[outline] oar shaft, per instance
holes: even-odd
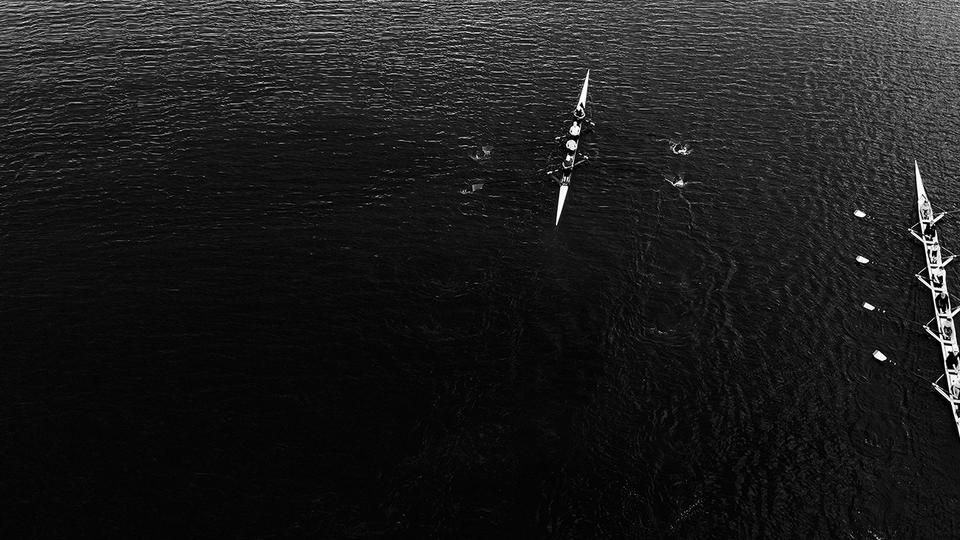
[[[926,324],[906,317],[894,312],[892,313],[887,310],[875,305],[871,304],[869,305],[874,309],[864,308],[868,311],[876,313],[880,316],[888,317],[899,320],[901,322],[917,326],[922,329],[927,326]]]
[[[929,380],[925,377],[905,368],[898,363],[888,358],[884,355],[883,360],[879,360],[884,364],[893,366],[911,376],[916,378],[921,381],[926,385],[930,384]],[[876,353],[880,351],[875,351],[873,357],[876,358]]]

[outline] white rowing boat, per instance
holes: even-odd
[[[573,135],[568,139],[568,143],[573,140],[574,145],[572,158],[569,162],[569,167],[566,161],[561,167],[562,174],[560,182],[559,194],[555,225],[559,225],[559,221],[572,177],[573,168],[577,165],[576,159],[578,154],[579,136],[580,125],[577,130],[577,135]],[[580,95],[575,110],[580,109],[585,110],[589,81],[589,69],[584,80]],[[575,124],[578,123],[582,125],[585,120],[577,120],[575,117]]]
[[[935,223],[943,217],[943,213],[935,215],[924,188],[918,166],[915,161],[915,171],[919,222],[910,229],[911,234],[923,244],[926,264],[926,278],[919,272],[916,277],[931,291],[935,313],[934,318],[925,325],[925,329],[940,345],[944,366],[944,375],[941,379],[946,378],[946,390],[939,384],[939,380],[932,385],[949,402],[959,434],[960,428],[960,355],[954,318],[960,311],[960,307],[952,308],[948,289],[945,267],[955,256],[944,257]],[[937,332],[930,328],[935,321]]]

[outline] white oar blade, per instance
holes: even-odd
[[[563,207],[569,186],[565,185],[560,186],[558,203],[556,217],[556,221],[555,226],[559,224],[559,219],[560,219]]]
[[[864,302],[862,307],[870,311],[874,311],[876,309],[875,306],[867,302]]]
[[[879,350],[875,350],[873,353],[873,357],[877,360],[883,362],[885,362],[887,359],[886,355],[885,355],[881,352]]]
[[[869,259],[866,258],[858,255],[856,258],[856,261],[861,264],[865,264],[869,263]]]
[[[868,215],[866,213],[858,209],[854,212],[855,217],[860,218],[864,218]]]

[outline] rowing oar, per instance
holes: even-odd
[[[894,362],[889,360],[885,354],[879,350],[873,350],[872,357],[881,363],[896,366],[908,374],[921,380],[926,384],[931,384],[927,378],[921,376],[914,372],[910,371]],[[882,314],[887,314],[886,310],[880,309],[870,303],[864,302],[863,307],[869,311],[875,311]],[[912,320],[899,317],[902,320],[920,326],[925,326]],[[934,387],[936,388],[936,383],[934,383]]]
[[[917,321],[907,318],[895,313],[891,313],[872,304],[867,302],[863,302],[862,306],[865,310],[878,313],[878,314],[888,316],[910,325],[915,325],[921,328],[927,327],[926,325]]]
[[[589,157],[584,155],[583,156],[579,156],[579,158],[574,164],[572,168],[574,169],[584,163],[589,161]],[[557,173],[562,171],[562,167],[556,169],[550,170],[545,173],[549,176],[553,176]]]
[[[855,258],[856,262],[863,266],[869,266],[876,269],[900,275],[904,277],[908,276],[915,279],[916,275],[906,272],[899,268],[893,267],[875,262],[872,261],[866,257],[858,254]]]
[[[914,277],[917,275],[903,270],[903,269],[872,261],[866,257],[858,254],[855,258],[856,262],[864,266],[871,266],[895,273],[905,276]]]
[[[907,369],[893,361],[889,361],[887,356],[879,350],[876,350],[872,352],[872,357],[881,363],[898,367],[900,369],[906,373],[922,381],[927,385],[931,384],[928,379],[914,372]]]
[[[888,232],[895,234],[901,234],[902,231],[889,226],[880,224],[874,221],[872,216],[870,216],[861,210],[856,209],[853,214],[856,217],[867,221],[873,225],[881,228]],[[906,231],[915,234],[919,234],[917,231],[917,227],[920,223],[916,223],[906,229]],[[941,212],[940,216],[956,212],[960,212],[960,209],[947,212]],[[941,248],[948,253],[952,253],[948,250],[947,250],[941,246]]]
[[[908,275],[914,278],[915,274],[911,274],[902,270],[902,269],[879,263],[872,261],[864,256],[858,254],[855,258],[856,262],[864,266],[870,265],[876,267],[889,271],[896,273],[903,274],[904,276]]]
[[[896,228],[881,224],[876,222],[873,217],[867,214],[863,211],[859,209],[856,209],[853,214],[857,218],[864,220],[875,226],[885,230],[886,231],[897,235],[902,234],[902,231]]]
[[[881,264],[875,262],[871,262],[871,260],[861,255],[857,255],[855,260],[858,263],[865,266],[870,265],[907,277],[916,278],[919,274],[911,274],[902,270],[902,269]],[[960,300],[951,293],[948,293],[952,304],[960,305]]]
[[[950,210],[942,211],[941,214],[945,215],[952,214],[960,212],[960,209],[952,209],[954,210]],[[935,213],[934,213],[935,215],[937,214]]]
[[[868,265],[880,268],[884,270],[902,274],[907,275],[914,276],[914,274],[910,274],[898,268],[872,261],[864,256],[858,254],[855,258],[856,262],[864,266]]]

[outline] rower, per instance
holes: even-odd
[[[953,348],[948,354],[945,360],[945,362],[947,369],[957,369],[958,361],[958,348]]]
[[[949,311],[948,297],[945,292],[939,292],[935,298],[935,303],[938,311],[943,312]]]
[[[943,338],[947,341],[951,340],[953,334],[953,330],[952,323],[948,321],[948,322],[944,323],[943,330],[942,329]]]
[[[932,273],[933,283],[935,287],[941,287],[943,284],[944,272],[942,268],[935,268]]]
[[[573,139],[569,139],[566,143],[565,146],[568,152],[568,153],[572,154],[576,151],[577,147],[577,141]]]
[[[574,156],[572,153],[568,153],[565,157],[563,164],[562,163],[563,168],[568,170],[572,169],[572,168],[574,164]]]
[[[936,228],[935,223],[931,221],[924,227],[924,236],[931,240],[936,236]]]
[[[569,133],[572,138],[580,137],[579,136],[581,132],[581,127],[579,122],[574,121],[569,130]]]

